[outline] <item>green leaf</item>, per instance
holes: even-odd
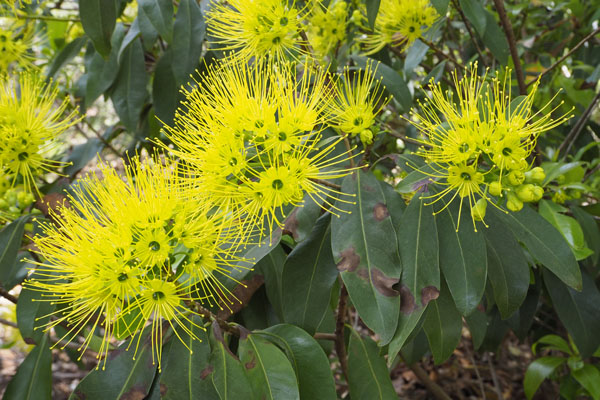
[[[197,1],[193,0],[182,0],[179,5],[173,31],[173,43],[171,47],[174,58],[177,62],[173,64],[173,71],[178,84],[181,85],[188,81],[190,75],[197,68],[202,51],[202,45],[204,40],[206,29],[204,19]]]
[[[459,213],[459,206],[457,202],[453,202],[437,215],[436,219],[439,244],[439,258],[440,266],[456,307],[462,315],[468,315],[477,307],[484,293],[487,273],[487,267],[486,246],[483,234],[470,228],[471,218],[468,212]]]
[[[373,74],[376,79],[380,79],[385,88],[401,106],[401,111],[408,112],[412,105],[412,95],[405,81],[396,70],[371,58],[356,55],[350,56],[356,63],[360,67],[364,69],[368,62],[377,67]]]
[[[397,399],[398,397],[393,387],[385,361],[379,354],[379,349],[375,342],[368,337],[362,338],[357,332],[353,330],[350,339],[348,349],[348,382],[350,395],[353,400]]]
[[[594,400],[600,399],[600,372],[596,366],[589,364],[585,364],[582,368],[571,371],[571,375],[584,387]]]
[[[88,38],[84,36],[74,39],[60,50],[60,51],[53,59],[49,67],[47,74],[47,78],[53,78],[58,70],[80,53],[80,52],[83,47],[87,42]]]
[[[16,374],[9,382],[3,397],[4,400],[43,400],[52,398],[52,354],[48,344],[48,335],[44,335],[40,342],[27,356],[18,369]]]
[[[179,103],[179,94],[177,82],[173,69],[174,64],[173,59],[173,55],[171,51],[167,50],[156,64],[153,83],[153,103],[156,115],[163,124],[172,125],[175,112]]]
[[[173,335],[163,350],[162,367],[163,372],[160,377],[161,398],[166,400],[170,399],[177,400],[187,399],[192,400],[202,398],[217,398],[218,396],[212,380],[212,375],[214,367],[210,362],[211,349],[206,331],[200,328],[202,321],[199,317],[193,317],[191,321],[184,321],[185,326],[201,341],[193,339],[191,335],[182,330],[178,331],[181,339]]]
[[[139,17],[134,20],[134,21],[129,28],[119,47],[117,55],[117,62],[120,64],[122,61],[122,56],[124,52],[141,34],[139,23]]]
[[[486,27],[484,35],[482,37],[482,41],[494,56],[502,65],[506,65],[508,62],[509,49],[505,34],[499,26],[493,14],[487,10],[485,10],[486,22]]]
[[[413,43],[406,51],[406,56],[403,69],[406,74],[410,74],[421,62],[429,50],[429,46],[428,46],[418,39],[413,42]]]
[[[541,200],[539,204],[539,213],[561,233],[571,248],[577,260],[582,260],[593,254],[593,251],[586,247],[583,231],[576,219],[560,213],[562,211],[562,207],[558,206],[554,203],[546,200]]]
[[[283,320],[282,297],[282,278],[283,268],[287,255],[281,246],[279,244],[278,246],[260,261],[260,262],[256,264],[255,269],[264,275],[266,293],[268,298],[268,299],[280,320]]]
[[[432,213],[433,209],[425,205],[425,200],[419,195],[415,195],[403,214],[398,232],[398,242],[403,265],[401,294],[402,298],[402,313],[409,314],[425,306],[439,295],[440,280],[439,261],[439,249],[438,236],[435,219]]]
[[[326,214],[318,220],[310,236],[296,247],[289,255],[284,265],[282,275],[282,305],[284,321],[298,326],[310,333],[314,333],[328,307],[332,288],[338,274],[333,257],[331,246],[330,214]]]
[[[397,355],[411,337],[420,327],[420,323],[422,323],[423,317],[426,307],[417,309],[410,313],[406,313],[400,312],[398,323],[394,336],[388,346],[388,363],[391,364]]]
[[[543,187],[557,178],[562,175],[567,175],[571,173],[575,172],[575,175],[580,175],[582,170],[584,174],[586,172],[583,169],[584,162],[577,161],[577,162],[564,163],[560,162],[546,162],[542,164],[542,168],[545,170],[546,176],[544,180]],[[581,171],[578,173],[575,171]]]
[[[73,175],[85,167],[89,161],[93,159],[104,147],[104,143],[99,139],[93,136],[84,143],[74,146],[67,160],[73,163],[64,169],[65,174],[71,176]]]
[[[373,30],[375,25],[376,18],[379,10],[380,4],[380,0],[366,0],[366,3],[367,17],[370,29]]]
[[[548,222],[530,207],[525,205],[522,210],[516,213],[506,213],[499,211],[492,207],[491,209],[492,213],[504,222],[514,234],[518,240],[525,244],[525,245],[533,257],[568,285],[578,290],[582,288],[581,279],[581,273],[576,260],[568,244],[559,232]]]
[[[323,350],[315,339],[302,329],[292,325],[280,324],[269,328],[262,332],[258,332],[264,337],[278,346],[285,352],[295,371],[299,385],[300,398],[317,400],[324,399],[336,399],[335,383],[329,361]]]
[[[434,172],[433,166],[427,165],[417,170],[410,172],[396,185],[395,190],[399,193],[410,193],[418,190],[427,185],[431,180],[431,176],[427,174],[430,174]]]
[[[111,48],[111,38],[116,25],[117,11],[116,0],[79,0],[79,10],[82,27],[87,35],[92,41],[97,52],[105,57],[109,56]]]
[[[248,398],[252,398],[252,391],[249,381],[244,372],[244,368],[235,355],[233,355],[225,343],[221,331],[217,324],[213,324],[211,340],[212,346],[212,352],[210,360],[210,364],[214,366],[214,370],[212,374],[213,383],[221,400],[236,400]]]
[[[312,231],[315,224],[321,213],[322,210],[321,205],[311,199],[310,195],[306,194],[303,200],[304,205],[301,207],[296,207],[286,219],[284,229],[287,233],[291,234],[296,242],[300,242],[306,239]]]
[[[49,314],[53,312],[55,307],[47,296],[43,296],[43,292],[36,289],[31,289],[25,285],[19,295],[16,309],[17,323],[19,330],[24,341],[29,344],[39,343],[43,339],[44,333],[40,327],[44,326],[49,320]],[[29,277],[35,279],[36,273]]]
[[[174,12],[173,7],[173,2],[170,0],[138,0],[138,14],[144,14],[151,23],[155,30],[169,43],[171,43],[173,39],[173,16]]]
[[[109,56],[107,60],[98,54],[94,54],[87,69],[88,79],[86,84],[85,101],[86,107],[90,107],[97,98],[111,87],[117,77],[119,71],[118,56],[120,46],[124,39],[125,34],[125,30],[122,24],[118,24],[114,32],[112,39],[112,48]]]
[[[446,15],[447,10],[450,0],[431,0],[431,3],[438,13],[442,17]]]
[[[535,342],[532,347],[532,352],[534,355],[537,354],[537,348],[541,345],[543,345],[543,348],[548,349],[561,351],[569,355],[574,355],[572,350],[569,345],[564,339],[557,335],[551,334],[544,336]]]
[[[575,217],[579,223],[584,233],[584,235],[587,246],[591,248],[594,252],[591,258],[592,265],[597,265],[600,255],[600,230],[593,216],[587,212],[582,208],[574,206],[571,209]]]
[[[530,280],[529,267],[522,249],[512,233],[504,223],[492,214],[486,220],[490,227],[483,229],[487,246],[488,266],[488,275],[493,291],[495,301],[501,314],[504,319],[510,317],[520,306],[526,298]]]
[[[474,349],[478,350],[482,344],[485,338],[488,326],[487,316],[483,311],[476,310],[469,315],[465,317],[469,328]]]
[[[482,3],[478,0],[460,0],[459,2],[462,9],[465,15],[468,20],[474,27],[480,37],[483,37],[485,33],[487,21],[486,11]]]
[[[337,202],[337,206],[345,211],[338,218],[334,218],[331,224],[332,250],[339,270],[352,302],[365,324],[379,335],[383,344],[390,341],[395,331],[400,307],[399,293],[392,287],[400,277],[402,268],[397,255],[397,248],[394,240],[395,232],[386,203],[385,195],[374,175],[360,171],[348,176],[342,182],[342,192],[355,196],[355,204]]]
[[[124,125],[132,132],[136,130],[142,109],[148,96],[146,85],[147,85],[149,78],[146,72],[143,50],[140,42],[137,40],[125,50],[122,61],[111,98],[116,112]]]
[[[152,342],[150,338],[150,328],[142,335],[134,360],[134,350],[136,346],[137,337],[131,339],[109,354],[105,370],[100,368],[91,371],[78,385],[69,399],[74,400],[99,399],[108,400],[117,400],[131,398],[143,398],[148,394],[155,376],[157,369],[153,356]],[[131,345],[130,350],[125,350]]]
[[[271,400],[281,399],[282,400],[288,400],[299,399],[298,385],[294,371],[289,361],[283,352],[271,343],[254,334],[249,334],[248,336],[240,338],[239,348],[238,352],[247,376],[256,398]]]
[[[548,356],[537,359],[530,364],[525,374],[524,383],[524,388],[527,399],[531,399],[543,381],[549,377],[558,367],[566,362],[566,358]]]
[[[583,282],[583,289],[580,291],[576,291],[564,285],[554,274],[545,269],[543,275],[545,284],[557,314],[571,336],[583,358],[590,356],[600,345],[600,311],[598,306],[600,303],[600,294],[593,280],[586,273],[582,274]]]
[[[31,216],[23,216],[13,221],[1,230],[0,231],[0,286],[2,286],[13,278],[12,274],[14,265],[17,261],[18,252],[21,246],[25,225]],[[7,287],[6,289],[12,289]]]
[[[462,319],[460,314],[455,306],[448,288],[444,285],[439,297],[431,302],[428,307],[423,326],[425,332],[436,364],[440,364],[449,358],[460,341],[462,326]]]

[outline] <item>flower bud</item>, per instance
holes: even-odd
[[[536,202],[542,199],[544,193],[544,189],[542,187],[535,185],[534,184],[533,190],[534,196],[534,200],[532,201]]]
[[[546,176],[545,171],[540,167],[535,167],[525,173],[525,178],[528,183],[530,183],[541,184],[544,180]]]
[[[507,192],[507,208],[511,211],[516,212],[520,211],[523,207],[523,203],[516,195],[511,192]]]
[[[9,204],[8,203],[5,199],[0,198],[0,210],[4,210],[8,208]]]
[[[495,181],[488,184],[488,191],[491,195],[496,196],[501,196],[502,192],[502,186],[500,182],[499,181]]]
[[[553,195],[552,200],[554,202],[558,204],[563,204],[568,198],[567,194],[564,191],[560,190]]]
[[[522,184],[515,189],[515,192],[517,196],[521,201],[526,202],[530,202],[535,201],[535,196],[534,187],[536,187],[532,184]]]
[[[362,13],[357,9],[355,9],[352,14],[351,19],[352,22],[359,25],[362,19]]]
[[[486,199],[482,198],[480,198],[471,209],[471,215],[474,221],[481,221],[484,219],[486,212],[487,207],[487,203]]]
[[[366,129],[360,132],[360,139],[363,143],[367,145],[372,143],[373,141],[373,134],[371,130],[370,129]]]
[[[511,185],[516,186],[517,186],[523,183],[525,179],[525,176],[523,172],[519,170],[512,170],[508,175],[508,180]]]

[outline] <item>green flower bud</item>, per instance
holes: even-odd
[[[545,171],[540,167],[536,167],[526,172],[525,175],[526,182],[530,183],[541,184],[544,180],[546,176]]]
[[[487,203],[486,199],[482,198],[480,198],[471,209],[471,215],[474,221],[481,221],[484,219],[486,212],[487,207]]]
[[[520,211],[523,207],[523,203],[516,195],[511,192],[507,192],[507,208],[511,211],[516,212]]]
[[[12,189],[7,190],[5,194],[5,200],[11,205],[15,205],[17,201],[17,194],[16,190],[11,188]]]
[[[496,196],[501,196],[502,192],[502,186],[500,182],[498,181],[493,182],[489,183],[488,187],[488,191],[491,195]]]
[[[372,143],[373,141],[373,134],[371,130],[369,129],[364,129],[360,134],[360,139],[362,143],[367,145]]]
[[[567,194],[564,191],[560,190],[553,195],[552,200],[554,202],[558,204],[563,204],[568,198]]]
[[[0,210],[6,210],[9,206],[9,204],[5,199],[1,199],[0,197]]]
[[[517,186],[523,183],[525,179],[525,175],[522,171],[518,170],[512,170],[508,175],[508,180],[511,185],[516,186]]]
[[[525,184],[518,186],[515,191],[516,194],[519,199],[524,202],[530,202],[535,201],[535,197],[534,187],[536,187],[532,184]]]
[[[541,187],[536,185],[535,184],[533,188],[534,196],[534,200],[532,201],[536,202],[542,199],[544,193],[544,189]]]

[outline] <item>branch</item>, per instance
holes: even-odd
[[[526,95],[527,91],[524,79],[523,71],[516,47],[516,42],[510,21],[506,13],[502,0],[494,0],[495,5],[507,39],[517,78],[519,89],[521,95]]]
[[[339,296],[337,312],[335,334],[335,347],[343,374],[348,383],[348,375],[347,356],[345,344],[344,331],[346,309],[348,293],[346,287],[340,279],[341,287],[340,296]]]
[[[314,339],[319,340],[328,340],[335,341],[336,339],[336,335],[331,333],[326,333],[318,332],[313,335],[313,336]]]
[[[583,44],[599,33],[600,33],[600,28],[598,28],[592,32],[585,37],[578,43],[568,52],[562,57],[549,67],[546,69],[536,78],[527,83],[527,88],[531,85],[536,81],[551,71],[563,62],[567,58],[580,48]]]
[[[68,22],[81,22],[81,20],[77,18],[64,18],[51,16],[41,15],[16,15],[17,20],[18,19],[29,20],[42,20],[47,21]]]
[[[318,184],[334,189],[339,191],[341,190],[341,186],[330,182],[325,180],[315,178],[311,178],[310,180]]]
[[[466,67],[451,55],[445,53],[434,44],[423,37],[422,37],[418,40],[420,40],[433,50],[439,56],[446,59],[450,61],[458,67],[464,70]]]
[[[569,153],[574,143],[582,131],[588,120],[591,116],[593,110],[596,105],[600,100],[600,91],[595,96],[590,104],[566,137],[557,150],[558,154],[566,147],[566,150],[563,159],[565,159]]]
[[[18,298],[9,293],[8,291],[1,287],[0,288],[0,296],[4,297],[5,298],[11,302],[15,304],[17,304]]]
[[[18,328],[17,324],[11,321],[1,318],[0,319],[0,324],[1,324],[12,327],[13,328]]]

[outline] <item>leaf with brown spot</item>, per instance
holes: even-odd
[[[200,376],[202,380],[204,380],[211,375],[214,370],[214,368],[213,366],[209,364],[207,367],[202,370]]]
[[[424,307],[428,305],[430,301],[437,299],[439,296],[439,291],[436,287],[432,286],[427,286],[421,290],[421,301]]]
[[[354,195],[355,205],[339,202],[335,205],[347,213],[340,213],[340,217],[332,219],[332,247],[334,256],[351,299],[364,323],[380,336],[380,344],[386,344],[393,336],[396,328],[400,307],[400,296],[396,294],[392,296],[392,286],[401,277],[402,265],[399,258],[395,228],[389,215],[390,211],[385,192],[374,175],[370,172],[359,171],[352,175],[356,178],[346,177],[342,184],[342,192]]]
[[[427,296],[429,298],[435,295],[436,299],[431,301],[423,324],[423,328],[425,332],[436,364],[440,364],[449,358],[460,341],[463,324],[460,312],[457,310],[448,287],[444,283],[441,294],[435,289],[430,291]]]
[[[400,289],[401,303],[401,312],[404,314],[409,314],[414,311],[416,306],[414,297],[410,290],[406,285],[402,285]]]
[[[245,368],[248,369],[252,369],[256,367],[256,361],[254,357],[252,357],[251,360],[245,363],[244,364]]]
[[[212,375],[212,382],[221,400],[234,400],[255,398],[245,373],[244,368],[236,356],[232,355],[228,347],[224,342],[215,338],[215,332],[221,332],[219,328],[218,330],[212,330],[212,334],[210,340],[212,351],[209,361],[214,368]]]

